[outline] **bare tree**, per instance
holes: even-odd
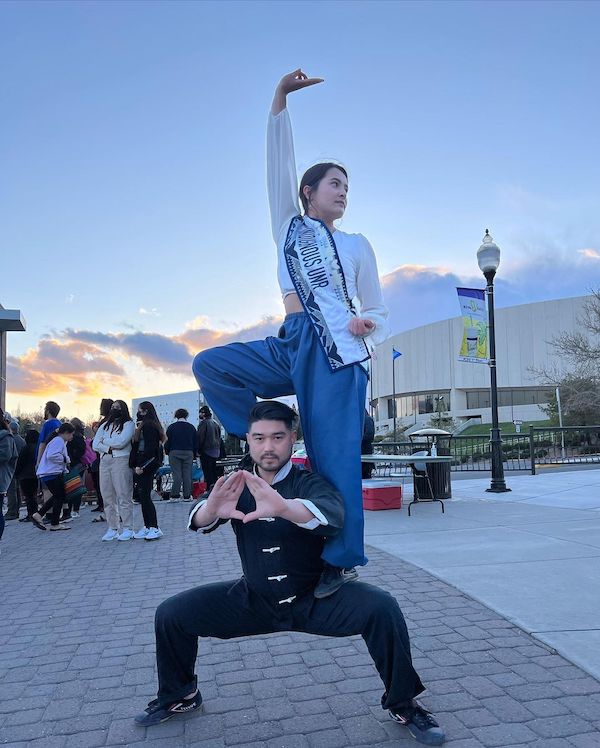
[[[577,320],[581,329],[576,332],[563,332],[549,342],[556,352],[557,359],[553,366],[545,369],[533,369],[532,373],[540,382],[560,388],[561,407],[564,425],[594,425],[600,423],[600,289],[591,290],[591,298],[585,301],[583,311]],[[558,404],[555,394],[546,406],[542,406],[552,421],[558,424]]]

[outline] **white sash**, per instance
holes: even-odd
[[[318,220],[299,215],[293,218],[290,224],[284,246],[284,254],[291,279],[305,310],[309,316],[332,371],[367,360],[370,356],[367,346],[362,337],[352,335],[348,329],[349,322],[356,313],[348,296],[345,280],[334,239],[326,225]]]

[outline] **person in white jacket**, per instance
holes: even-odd
[[[127,404],[120,399],[113,402],[107,421],[99,428],[93,440],[93,449],[100,454],[100,487],[104,503],[104,509],[108,528],[101,540],[105,541],[117,540],[124,541],[133,539],[133,472],[129,465],[129,460],[135,428],[135,424],[131,418]]]
[[[62,506],[66,499],[63,475],[68,471],[70,460],[67,450],[67,443],[73,439],[74,427],[69,423],[63,423],[57,430],[57,435],[50,439],[43,453],[36,469],[36,474],[43,484],[51,493],[50,497],[37,512],[32,515],[32,522],[38,529],[47,530],[42,520],[47,512],[52,508],[50,531],[69,530],[68,526],[59,523]]]

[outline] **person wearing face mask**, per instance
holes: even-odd
[[[345,233],[334,224],[345,214],[349,177],[342,165],[330,162],[316,164],[307,170],[298,185],[291,123],[287,109],[287,95],[323,81],[297,70],[284,76],[276,88],[267,130],[267,180],[272,232],[277,247],[278,275],[286,316],[278,336],[251,342],[236,342],[200,352],[194,359],[193,371],[206,399],[227,431],[243,439],[248,414],[258,398],[273,398],[295,394],[302,419],[305,443],[312,467],[330,481],[344,498],[346,518],[342,531],[327,541],[323,550],[324,568],[321,581],[313,593],[318,599],[334,594],[343,584],[359,577],[355,567],[366,564],[360,454],[368,375],[363,364],[370,358],[370,349],[389,336],[388,312],[383,299],[375,255],[367,239],[361,234]]]
[[[163,536],[163,532],[158,526],[156,510],[151,495],[154,475],[161,462],[162,444],[165,439],[165,433],[152,402],[144,401],[138,405],[136,420],[136,426],[129,463],[134,472],[134,480],[141,507],[144,524],[142,528],[133,534],[134,539],[157,540]]]
[[[131,418],[127,404],[121,400],[115,400],[110,410],[108,418],[98,429],[92,443],[93,449],[100,454],[100,485],[108,529],[102,538],[103,541],[119,540],[124,541],[133,539],[133,474],[129,464],[129,460],[135,428],[135,424]]]

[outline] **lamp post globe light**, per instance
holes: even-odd
[[[482,243],[477,252],[478,263],[487,283],[486,293],[487,299],[489,338],[489,361],[491,385],[491,401],[492,423],[490,443],[491,451],[491,484],[487,491],[492,492],[506,492],[512,490],[505,485],[502,454],[502,443],[499,426],[498,415],[497,380],[495,340],[494,299],[494,288],[493,281],[500,262],[500,250],[486,229]]]

